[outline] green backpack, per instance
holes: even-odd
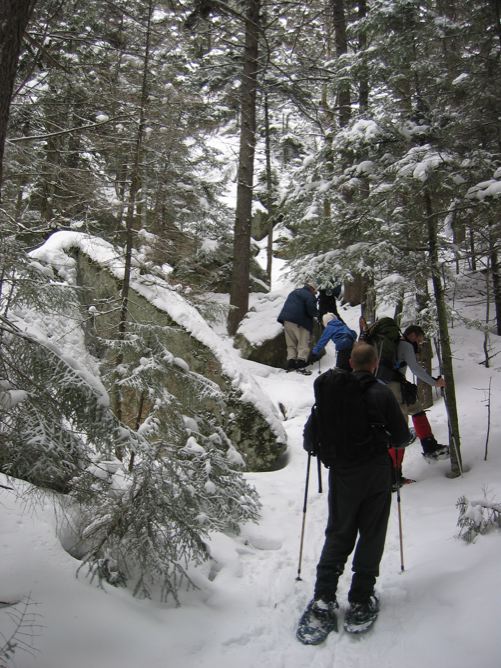
[[[400,329],[394,319],[390,317],[384,317],[377,320],[367,328],[362,338],[368,343],[376,348],[379,359],[379,364],[377,377],[385,381],[395,380],[395,373],[398,368],[397,352],[398,344],[402,337]]]

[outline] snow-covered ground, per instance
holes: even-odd
[[[282,471],[247,475],[260,493],[263,506],[261,523],[244,527],[240,537],[214,536],[211,545],[213,560],[192,573],[199,589],[181,593],[181,605],[133,599],[125,589],[99,588],[75,574],[79,563],[63,550],[57,536],[57,522],[50,501],[35,501],[22,493],[28,485],[0,476],[0,483],[15,489],[0,489],[0,600],[22,599],[15,608],[0,608],[0,632],[8,639],[17,617],[24,615],[17,649],[6,665],[18,668],[333,668],[500,668],[501,646],[496,629],[501,616],[501,530],[496,530],[468,545],[456,538],[459,496],[501,502],[501,416],[498,403],[501,390],[501,356],[494,357],[495,368],[482,367],[482,339],[479,333],[457,325],[452,331],[464,463],[471,468],[461,479],[447,479],[448,462],[426,464],[416,443],[409,448],[404,461],[404,474],[419,481],[401,489],[405,572],[401,573],[397,505],[393,506],[378,586],[382,608],[374,629],[359,639],[340,631],[319,647],[304,647],[295,640],[295,623],[312,593],[315,567],[321,548],[326,517],[326,492],[318,494],[315,466],[311,472],[301,577],[297,578],[307,459],[301,444],[302,428],[312,402],[312,385],[319,369],[309,378],[253,363],[241,361],[271,400],[285,408],[284,426],[289,438],[289,463]],[[442,400],[438,398],[428,417],[440,442],[447,441],[447,419]],[[491,418],[488,461],[483,461],[487,427],[487,389],[491,381]],[[348,565],[338,590],[343,615],[350,574]],[[349,308],[344,314],[348,324],[355,325],[359,311]],[[334,362],[334,350],[329,346],[322,368]]]

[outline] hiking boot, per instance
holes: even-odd
[[[311,375],[313,371],[306,369],[307,364],[307,360],[297,358],[296,363],[296,368],[295,370],[299,373],[305,375]]]
[[[286,372],[289,373],[287,372],[295,371],[297,368],[297,360],[295,359],[288,359],[287,362]]]
[[[367,601],[363,603],[357,602],[352,602],[349,609],[346,614],[344,624],[345,630],[351,633],[362,633],[370,628],[376,619],[379,611],[379,602],[377,597],[373,593]]]
[[[424,452],[423,455],[424,458],[429,461],[436,461],[448,459],[450,458],[450,452],[447,446],[437,444],[434,450],[428,452]]]

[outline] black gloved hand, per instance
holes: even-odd
[[[311,352],[308,359],[308,365],[313,364],[318,361],[320,360],[320,355],[319,355],[315,353]]]

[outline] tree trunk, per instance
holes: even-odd
[[[1,200],[2,169],[10,106],[23,36],[37,0],[1,0],[0,5],[0,203]]]
[[[268,95],[265,94],[264,102],[265,122],[265,139],[266,181],[266,196],[267,218],[268,235],[267,242],[267,261],[266,270],[270,287],[271,289],[273,257],[273,238],[274,216],[273,191],[271,160],[271,150],[270,131],[269,114]]]
[[[261,0],[248,0],[245,33],[245,46],[243,70],[240,95],[240,108],[241,118],[236,211],[234,230],[233,261],[233,269],[230,293],[230,311],[228,317],[228,333],[234,335],[242,319],[248,310],[249,300],[250,251],[255,145],[256,141],[256,95],[258,71],[259,14]]]
[[[336,51],[336,55],[340,57],[348,52],[348,46],[344,0],[332,0],[332,9]],[[351,111],[350,82],[348,78],[344,77],[337,90],[337,103],[339,118],[339,124],[341,128],[346,127],[350,119]]]
[[[374,322],[376,318],[376,300],[373,277],[363,276],[361,278],[362,289],[361,310],[361,314],[367,322]]]
[[[462,474],[459,425],[456,400],[451,347],[449,334],[445,296],[440,273],[437,232],[436,215],[433,210],[432,200],[429,191],[425,188],[424,195],[424,200],[428,237],[428,253],[432,276],[432,281],[438,320],[440,344],[440,355],[441,371],[446,382],[445,401],[449,424],[450,454],[451,469],[450,476],[456,477]]]
[[[497,250],[493,243],[491,247],[490,258],[490,268],[492,276],[492,285],[496,319],[496,334],[501,336],[501,287],[500,264]]]
[[[469,252],[470,266],[472,271],[476,271],[477,267],[476,260],[476,254],[475,241],[474,232],[472,227],[470,227],[468,235],[469,245]]]
[[[363,297],[363,287],[362,278],[360,274],[356,274],[352,281],[346,281],[343,285],[343,303],[349,303],[351,307],[361,305]]]
[[[364,63],[361,68],[359,78],[359,107],[361,112],[367,111],[369,104],[369,90],[368,71],[365,62],[365,53],[362,58]],[[367,0],[358,0],[358,16],[359,20],[363,20],[367,15]],[[367,38],[365,32],[361,32],[359,39],[359,48],[361,52],[365,52],[367,45]]]
[[[127,332],[130,283],[132,260],[134,223],[136,215],[137,194],[140,188],[140,174],[142,157],[145,121],[148,96],[148,81],[150,54],[151,22],[153,11],[153,2],[150,0],[148,7],[143,66],[142,84],[139,117],[133,161],[126,218],[126,235],[124,265],[124,276],[122,286],[120,316],[118,327],[118,341],[123,344],[126,338]],[[118,419],[122,420],[122,396],[119,383],[114,382],[113,407]],[[115,363],[116,369],[124,362],[123,346],[119,345]],[[121,460],[123,454],[119,448],[115,454]]]
[[[501,0],[490,0],[494,15],[494,23],[496,32],[501,46]]]
[[[490,263],[491,259],[489,257],[486,271],[485,272],[485,284],[486,288],[485,293],[485,301],[486,305],[485,318],[485,325],[483,346],[485,359],[485,367],[490,368],[490,337],[489,333],[491,298],[491,268]]]

